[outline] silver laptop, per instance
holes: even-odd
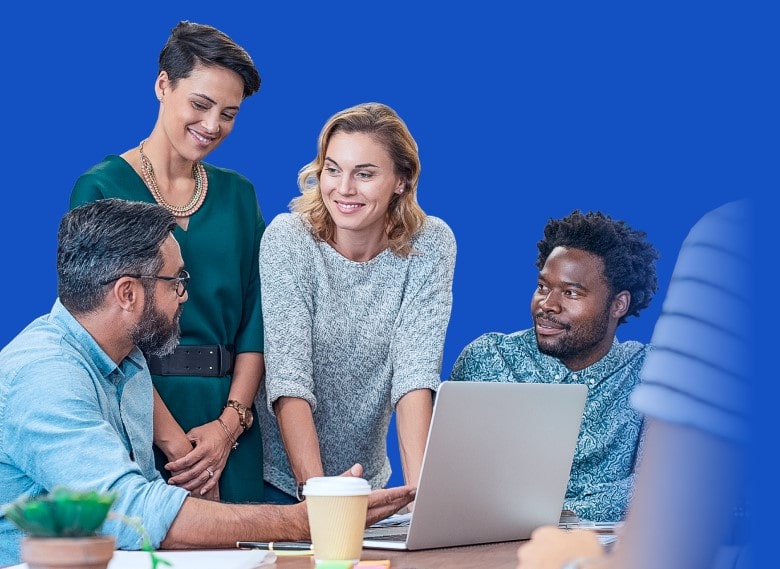
[[[554,384],[444,381],[440,387],[436,399],[418,486],[413,516],[408,526],[367,528],[364,542],[366,548],[416,550],[528,539],[533,530],[542,525],[559,523],[575,448],[583,415],[587,387],[579,384]]]

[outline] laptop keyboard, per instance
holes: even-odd
[[[407,537],[409,526],[390,526],[388,527],[379,527],[381,528],[372,527],[365,530],[364,539],[367,539],[379,541],[405,541]]]
[[[389,542],[404,541],[408,535],[405,533],[397,533],[395,534],[371,535],[366,535],[365,538],[374,541],[384,541]]]

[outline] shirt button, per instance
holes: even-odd
[[[572,378],[575,380],[579,379],[578,378],[578,376],[575,372],[573,375],[572,373]]]
[[[555,380],[560,380],[560,375],[558,374],[557,373],[554,377]]]

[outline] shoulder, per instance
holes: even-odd
[[[299,234],[308,231],[307,225],[299,215],[295,213],[280,213],[275,216],[268,225],[266,232],[270,232],[272,235]]]
[[[126,199],[136,199],[136,195],[139,185],[143,184],[133,168],[120,155],[109,155],[104,160],[90,168],[78,177],[71,192],[70,201],[70,208],[89,202],[108,197],[120,197]]]
[[[80,175],[76,180],[75,187],[79,187],[83,185],[119,178],[129,175],[134,174],[134,170],[124,159],[117,155],[108,155],[100,162],[94,165]]]
[[[533,330],[525,330],[509,334],[494,332],[485,333],[475,339],[464,348],[454,364],[450,377],[451,380],[479,381],[513,381],[513,363],[519,360],[526,361],[534,361],[532,354],[535,344],[531,345],[528,338],[529,332],[533,339]]]
[[[483,357],[490,354],[511,353],[521,351],[525,351],[536,346],[533,330],[529,329],[508,334],[497,332],[489,332],[481,335],[469,343],[464,349],[461,355],[463,357]]]
[[[120,155],[108,155],[100,162],[94,165],[84,172],[80,177],[85,177],[107,175],[125,171],[132,170],[132,168]]]
[[[444,242],[455,245],[455,237],[453,232],[446,222],[437,217],[428,215],[426,217],[420,230],[414,238],[414,241],[427,241]]]
[[[612,356],[620,363],[624,365],[631,364],[635,366],[641,366],[644,362],[648,354],[653,348],[651,344],[645,344],[639,341],[631,340],[620,342],[616,340],[612,350]]]
[[[441,256],[454,257],[456,250],[456,242],[454,234],[449,226],[441,218],[427,215],[420,230],[412,240],[412,246],[415,250],[424,255],[429,253]]]
[[[255,189],[251,181],[244,175],[234,170],[220,167],[204,162],[203,165],[206,171],[208,177],[211,183],[217,184],[222,187],[249,192],[254,196]]]
[[[86,372],[84,362],[80,352],[72,347],[68,332],[48,314],[35,319],[11,341],[0,353],[0,367],[3,371],[4,378],[9,381],[21,381],[26,377],[40,386],[40,378],[58,377],[57,386],[76,383],[73,379]]]
[[[281,246],[288,247],[313,241],[311,233],[308,226],[298,214],[292,213],[280,213],[275,216],[266,228],[263,237],[261,246],[267,249],[276,246]]]

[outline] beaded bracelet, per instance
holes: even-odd
[[[222,427],[226,434],[229,440],[232,444],[232,449],[234,450],[238,447],[238,443],[236,439],[227,426],[222,420],[220,416],[217,419],[219,423]]]

